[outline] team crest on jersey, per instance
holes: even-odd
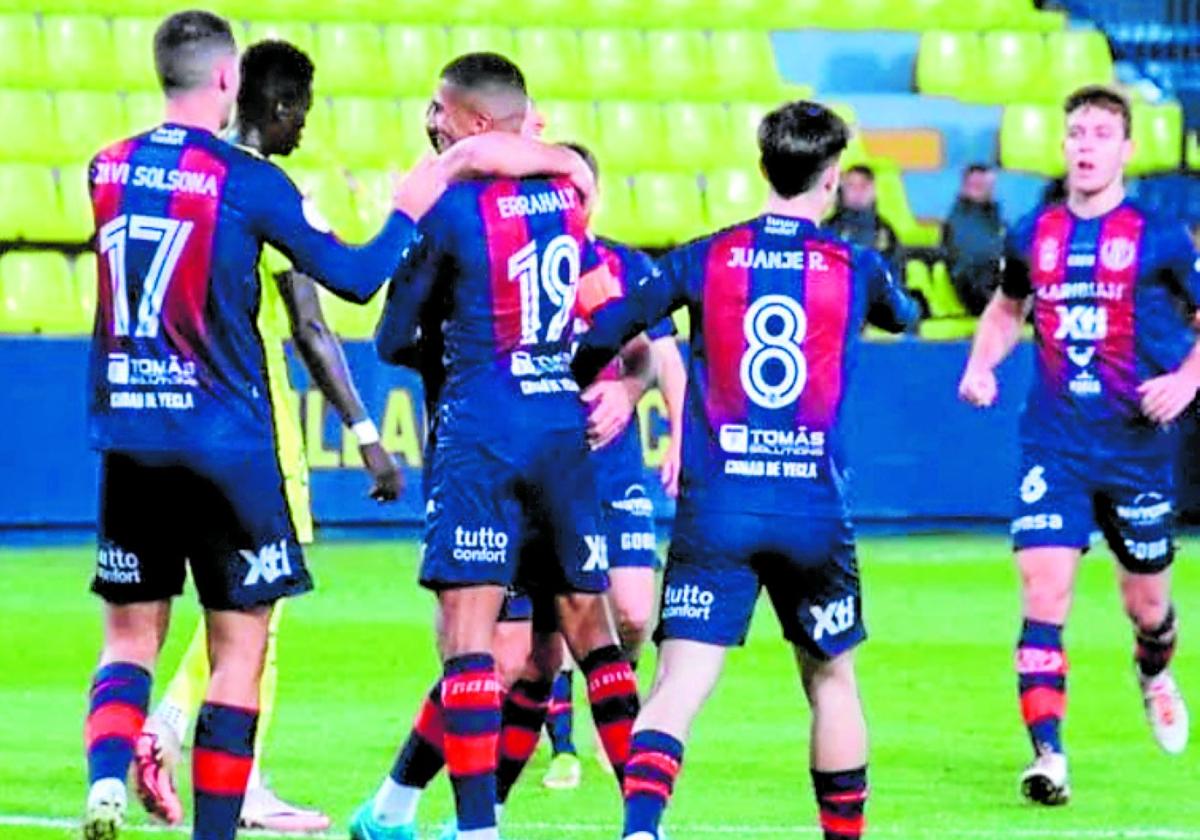
[[[1038,248],[1037,260],[1039,270],[1044,273],[1049,273],[1054,271],[1058,264],[1060,248],[1060,244],[1057,239],[1050,237],[1040,241]]]
[[[1116,272],[1124,271],[1132,265],[1136,257],[1136,245],[1130,240],[1123,237],[1116,237],[1103,243],[1100,252],[1100,261],[1105,269]]]

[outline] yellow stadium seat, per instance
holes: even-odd
[[[639,236],[639,227],[634,211],[633,194],[627,176],[607,174],[603,168],[600,180],[599,201],[592,222],[593,229],[600,235],[622,242],[632,242]]]
[[[58,93],[55,97],[57,135],[57,158],[59,162],[79,164],[85,163],[100,150],[121,139],[124,134],[126,120],[121,100],[115,93],[72,91]]]
[[[451,29],[450,36],[451,54],[455,56],[473,52],[492,52],[500,54],[511,59],[514,54],[514,35],[510,27],[479,25],[477,26],[458,26]]]
[[[921,322],[918,328],[918,334],[923,339],[931,341],[945,341],[954,340],[959,341],[972,338],[977,326],[977,319],[964,315],[928,319]]]
[[[681,243],[699,235],[705,231],[703,201],[696,178],[691,175],[643,172],[634,178],[634,207],[639,233],[633,244],[644,246],[661,246]]]
[[[727,165],[732,157],[730,143],[732,134],[728,112],[722,105],[675,102],[664,105],[665,137],[667,156],[663,163],[670,169],[695,173],[706,171]]]
[[[1045,38],[1040,33],[1024,31],[995,31],[984,33],[982,43],[982,82],[977,88],[980,100],[997,103],[1028,101],[1040,98],[1039,88],[1045,88],[1044,69],[1047,61]]]
[[[332,100],[332,115],[334,123],[334,145],[339,160],[351,167],[385,167],[395,159],[395,150],[400,144],[399,116],[393,100],[356,97],[344,97]]]
[[[1000,134],[1000,161],[1003,168],[1057,177],[1063,175],[1065,171],[1062,150],[1064,132],[1063,117],[1060,108],[1052,105],[1019,104],[1006,106],[1002,119]]]
[[[637,30],[598,29],[582,31],[581,39],[583,62],[583,77],[586,90],[592,97],[599,98],[641,97],[652,71],[647,64],[645,40]]]
[[[714,55],[708,38],[702,31],[670,29],[649,31],[646,35],[646,45],[649,74],[642,82],[645,95],[664,100],[697,98],[714,85]],[[735,60],[722,55],[722,68]]]
[[[141,92],[126,95],[124,103],[125,126],[124,135],[129,136],[134,136],[158,126],[165,120],[165,104],[163,94],[157,93]]]
[[[0,134],[0,161],[15,161],[54,162],[56,156],[57,134],[52,97],[44,93],[32,91],[0,91],[0,112],[5,116],[5,125]]]
[[[429,105],[429,98],[406,98],[399,103],[399,115],[400,137],[395,164],[405,170],[426,154],[430,154],[433,150],[426,131],[426,117]]]
[[[376,24],[348,23],[326,23],[317,26],[315,64],[319,71],[315,74],[314,83],[317,90],[333,94],[354,94],[363,95],[388,93],[390,79],[384,60],[382,32]]]
[[[1047,57],[1048,83],[1044,87],[1046,98],[1058,101],[1079,87],[1090,84],[1110,84],[1114,75],[1112,54],[1105,36],[1097,31],[1066,31],[1052,33],[1047,36]]]
[[[945,263],[940,261],[933,265],[930,277],[930,281],[928,301],[930,308],[931,319],[965,317],[967,313],[950,279],[949,273]]]
[[[1132,135],[1134,142],[1134,154],[1129,166],[1130,174],[1172,171],[1180,168],[1184,149],[1183,124],[1183,111],[1177,102],[1158,105],[1134,105],[1132,117]]]
[[[597,142],[597,119],[594,104],[590,101],[584,101],[538,100],[536,104],[546,123],[545,132],[547,139],[555,141],[569,141],[582,143],[595,153],[596,149],[591,149]]]
[[[707,90],[697,91],[696,96],[723,100],[752,100],[779,101],[783,99],[784,86],[776,61],[774,48],[767,32],[735,29],[714,31],[711,35],[711,45],[714,67]]]
[[[644,4],[637,25],[648,27],[685,27],[690,29],[701,30],[710,28],[722,0],[655,0]]]
[[[59,89],[117,89],[120,80],[112,71],[114,48],[112,32],[107,20],[98,16],[64,16],[43,17],[42,25],[46,59],[44,81],[51,87]]]
[[[118,88],[129,91],[145,91],[158,90],[160,86],[154,65],[153,48],[153,36],[161,21],[157,18],[115,18],[112,25],[114,45],[114,54]]]
[[[0,195],[6,197],[0,203],[0,240],[21,240],[37,242],[55,242],[65,240],[63,213],[53,171],[45,166],[30,164],[2,164],[0,168]]]
[[[797,14],[798,10],[789,8],[792,4],[770,0],[723,0],[712,9],[708,24],[714,29],[750,28],[756,30],[768,30],[778,28],[789,28],[806,23]]]
[[[307,116],[299,148],[287,158],[285,169],[326,168],[337,165],[339,159],[333,115],[328,100],[321,98],[317,98]]]
[[[1186,163],[1189,169],[1194,170],[1200,170],[1200,132],[1192,131],[1187,138]]]
[[[642,0],[579,0],[573,13],[577,16],[579,24],[586,28],[609,27],[624,25],[634,27],[643,25],[646,2]]]
[[[517,30],[515,42],[515,59],[526,75],[528,89],[535,99],[546,97],[575,97],[582,93],[582,76],[581,51],[578,33],[574,30],[563,28],[528,28]]]
[[[58,172],[58,189],[60,205],[62,209],[60,237],[66,242],[83,242],[88,240],[94,231],[94,220],[88,184],[88,173],[86,164],[61,167]]]
[[[576,22],[580,16],[578,12],[578,0],[514,0],[509,0],[505,5],[505,13],[515,24],[523,26],[559,26]]]
[[[301,193],[310,199],[338,237],[351,242],[362,241],[362,224],[353,201],[345,171],[330,169],[310,170],[292,169],[288,171]]]
[[[600,146],[596,153],[602,165],[617,172],[630,173],[654,168],[667,157],[663,150],[665,132],[662,109],[657,104],[647,103],[608,101],[599,103],[597,116]]]
[[[392,209],[392,195],[393,191],[392,170],[354,170],[351,177],[353,184],[351,191],[355,210],[363,225],[363,230],[370,236],[382,226]]]
[[[85,335],[91,332],[94,324],[98,292],[98,269],[96,256],[90,252],[85,252],[76,257],[72,266],[74,297]]]
[[[924,226],[916,219],[910,206],[899,168],[890,162],[877,160],[872,162],[875,179],[878,209],[881,216],[891,224],[902,244],[910,246],[933,246],[938,244],[940,233],[936,226]]]
[[[82,332],[69,262],[64,254],[52,251],[11,251],[0,257],[0,332],[16,332],[58,334]]]
[[[736,168],[756,168],[761,157],[757,138],[758,130],[763,118],[776,106],[772,103],[762,102],[735,102],[729,107],[731,134],[729,141],[730,156],[724,165]]]
[[[43,82],[45,60],[42,33],[36,18],[30,14],[0,14],[0,42],[4,47],[0,52],[0,87],[21,87],[34,86]]]
[[[713,229],[723,228],[757,216],[762,213],[769,190],[767,183],[759,171],[751,169],[728,169],[709,173],[706,178],[705,200],[708,228]]]
[[[921,36],[916,73],[917,89],[926,94],[962,97],[978,84],[981,77],[980,58],[981,45],[978,34],[971,32],[944,31],[927,31]]]
[[[256,20],[249,24],[245,41],[246,46],[265,40],[283,40],[291,43],[311,57],[315,55],[315,46],[316,36],[313,26],[307,22],[293,21],[274,21]],[[324,83],[322,77],[326,69],[317,64],[313,82],[319,89]]]
[[[455,0],[455,2],[443,4],[441,14],[441,21],[446,24],[476,26],[492,26],[498,21],[508,21],[510,17],[505,0]]]
[[[397,26],[388,26],[383,35],[393,94],[401,96],[430,96],[441,70],[451,57],[448,34],[444,28],[428,26]]]

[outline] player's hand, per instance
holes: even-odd
[[[1200,383],[1180,372],[1176,371],[1147,380],[1139,386],[1138,392],[1141,399],[1141,408],[1145,415],[1158,424],[1165,425],[1171,423],[1181,415],[1194,400]]]
[[[998,388],[994,371],[988,370],[979,370],[968,366],[959,384],[958,394],[962,400],[976,407],[983,408],[992,406],[997,398]]]
[[[568,177],[581,196],[581,201],[584,210],[589,216],[594,208],[598,192],[597,184],[594,175],[581,157],[578,163],[568,175]]]
[[[593,449],[600,449],[609,444],[619,436],[629,423],[636,407],[628,390],[621,381],[607,380],[592,384],[581,396],[588,407],[588,442]]]
[[[673,499],[678,497],[679,489],[679,481],[681,466],[681,441],[677,435],[671,437],[669,445],[660,467],[660,480],[666,494]]]
[[[393,209],[403,212],[413,219],[418,220],[433,206],[445,191],[448,185],[445,169],[435,155],[429,154],[424,157],[405,175],[393,178]]]
[[[403,475],[395,460],[379,442],[359,447],[365,465],[373,480],[373,485],[369,493],[369,497],[381,503],[393,502],[402,494],[404,487]]]

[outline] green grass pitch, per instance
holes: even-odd
[[[1011,659],[1017,624],[1016,580],[1004,540],[998,536],[864,538],[861,547],[870,640],[860,654],[860,672],[872,734],[870,835],[898,840],[970,838],[1200,838],[1200,743],[1181,759],[1161,755],[1149,736],[1130,667],[1131,636],[1121,613],[1108,552],[1096,552],[1084,562],[1068,642],[1072,666],[1066,738],[1073,765],[1074,802],[1064,810],[1036,810],[1020,802],[1015,780],[1029,753],[1018,715]],[[283,796],[327,809],[337,820],[332,836],[345,837],[345,819],[384,774],[436,669],[431,632],[431,599],[414,585],[416,554],[413,543],[323,544],[309,553],[319,592],[290,605],[281,630],[279,705],[267,755],[267,773]],[[81,731],[87,681],[99,646],[99,604],[85,592],[92,551],[82,548],[2,551],[0,562],[0,839],[38,840],[73,836],[85,792]],[[694,732],[668,825],[673,839],[817,837],[807,770],[807,717],[790,655],[764,602],[750,644],[731,656],[725,678]],[[576,793],[550,793],[537,784],[547,758],[541,752],[510,801],[505,835],[513,840],[619,837],[620,806],[614,783],[596,766],[586,708],[577,698],[586,781]],[[1183,631],[1176,673],[1200,713],[1200,579],[1196,543],[1184,543],[1176,574]],[[181,600],[159,672],[166,681],[198,616],[190,597]],[[422,820],[431,833],[449,809],[448,787],[440,780],[424,799]],[[128,837],[152,837],[135,805]]]

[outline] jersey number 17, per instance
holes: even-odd
[[[130,336],[130,302],[128,292],[128,245],[129,241],[158,243],[148,265],[144,270],[144,280],[137,306],[137,318],[133,333],[135,337],[156,338],[159,332],[160,316],[168,286],[194,226],[193,222],[145,215],[119,215],[100,228],[98,238],[101,256],[107,259],[113,303],[112,323],[114,336]]]

